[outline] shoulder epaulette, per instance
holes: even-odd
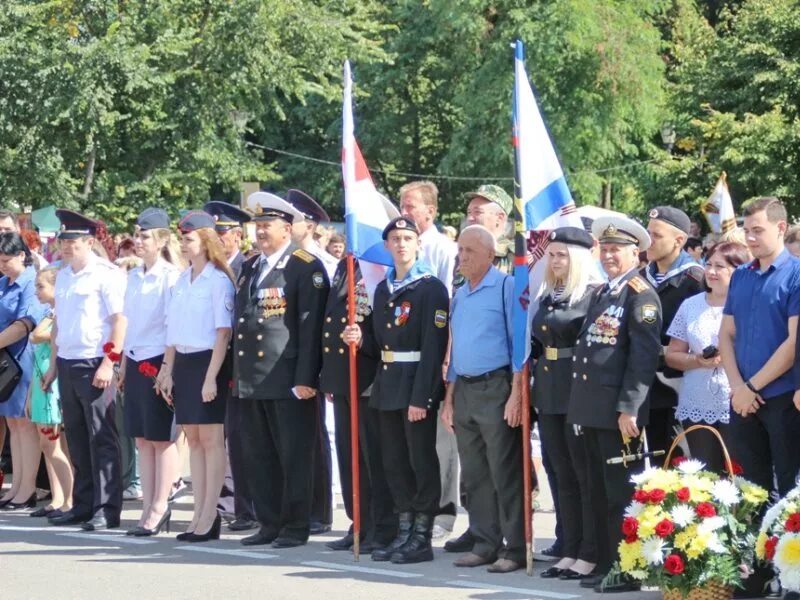
[[[632,288],[636,293],[640,293],[644,291],[648,288],[648,284],[638,275],[631,278],[628,282],[628,286]]]
[[[313,262],[315,258],[312,254],[302,249],[297,249],[291,254],[297,257],[304,261],[304,262],[309,263]]]

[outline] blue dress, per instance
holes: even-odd
[[[36,272],[34,266],[28,266],[12,284],[6,276],[0,277],[0,331],[5,330],[13,321],[24,318],[29,319],[34,327],[47,312],[47,307],[41,304],[35,296],[35,278]],[[31,382],[33,371],[33,349],[26,336],[8,347],[9,352],[18,360],[22,371],[22,378],[8,401],[0,404],[0,416],[16,418],[23,417],[24,413],[27,390]]]

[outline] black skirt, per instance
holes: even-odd
[[[141,363],[150,363],[155,369],[160,369],[163,359],[163,354],[141,361],[137,361],[127,357],[126,362],[123,413],[125,431],[128,436],[156,442],[167,442],[175,440],[175,417],[174,413],[164,399],[155,392],[153,378],[142,375],[139,371]]]
[[[226,410],[226,401],[230,380],[229,370],[224,364],[217,377],[217,397],[210,402],[204,403],[202,399],[202,388],[206,373],[211,360],[212,350],[208,350],[187,354],[176,352],[173,373],[173,397],[177,424],[182,425],[211,424],[223,424]]]

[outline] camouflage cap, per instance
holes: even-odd
[[[465,196],[468,201],[476,197],[481,197],[495,203],[509,216],[513,209],[513,200],[501,187],[493,184],[483,184],[476,191],[466,193]]]

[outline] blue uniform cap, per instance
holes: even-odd
[[[241,227],[243,223],[249,222],[252,218],[248,213],[236,206],[226,202],[220,201],[210,201],[204,205],[203,210],[214,217],[216,230],[221,233],[235,227]]]
[[[330,218],[323,208],[313,199],[308,195],[300,190],[294,189],[288,189],[286,196],[286,201],[297,209],[306,219],[316,223],[329,222]]]
[[[402,216],[391,220],[384,229],[382,235],[382,240],[387,240],[390,232],[394,230],[402,230],[411,231],[419,236],[419,231],[414,221],[408,217]]]
[[[151,207],[144,210],[137,218],[137,225],[140,230],[161,229],[168,229],[170,226],[170,220],[166,211],[160,208]]]
[[[570,245],[574,245],[586,248],[591,249],[594,241],[591,235],[582,228],[572,227],[560,227],[550,232],[550,242],[559,242]]]
[[[209,214],[203,211],[197,210],[191,210],[185,214],[178,224],[178,229],[183,233],[187,233],[204,228],[215,228],[215,223],[214,218]]]
[[[94,236],[98,225],[97,221],[74,211],[67,209],[56,209],[56,215],[62,224],[58,236],[59,239],[74,239],[86,236]]]

